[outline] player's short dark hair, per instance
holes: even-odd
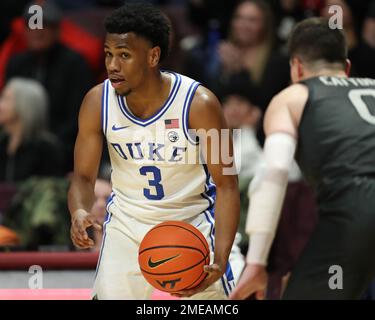
[[[345,36],[342,30],[338,29],[331,29],[329,26],[328,19],[324,18],[309,18],[298,23],[295,27],[289,39],[288,48],[289,46],[289,53],[291,58],[298,56],[306,63],[313,63],[319,60],[323,60],[329,63],[341,63],[345,68],[347,56],[347,46]]]
[[[151,42],[153,46],[159,46],[161,50],[160,57],[160,62],[166,57],[168,56],[169,50],[169,39],[171,27],[168,19],[162,12],[152,5],[143,3],[139,3],[137,4],[127,4],[113,11],[105,20],[105,28],[108,33],[122,34],[132,32],[139,36],[140,36]]]

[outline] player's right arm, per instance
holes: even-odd
[[[75,246],[82,248],[88,248],[94,245],[93,240],[88,237],[86,230],[88,227],[93,226],[97,229],[101,229],[101,226],[95,221],[94,217],[90,212],[95,200],[94,188],[101,159],[103,141],[103,137],[101,123],[101,106],[102,84],[91,89],[86,95],[81,105],[78,122],[78,133],[75,145],[74,156],[74,171],[68,193],[68,205],[71,216],[71,238]]]
[[[298,127],[308,96],[308,89],[303,85],[297,84],[289,87],[273,98],[265,113],[264,126],[266,137],[264,152],[264,158],[263,169],[254,178],[249,192],[250,202],[246,226],[246,231],[250,237],[249,250],[246,258],[247,264],[239,282],[232,294],[230,299],[244,299],[255,292],[258,299],[264,298],[264,293],[267,283],[266,265],[268,256],[276,231],[288,182],[288,175],[294,156],[298,134]]]

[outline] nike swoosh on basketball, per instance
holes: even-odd
[[[128,128],[129,127],[131,126],[116,127],[114,124],[112,127],[113,132],[114,131],[116,131]]]
[[[164,259],[153,262],[150,257],[148,261],[148,266],[151,268],[155,268],[162,264],[167,262],[173,259],[174,259],[180,255],[179,253],[178,255],[177,255]]]

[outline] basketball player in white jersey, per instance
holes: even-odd
[[[214,147],[209,139],[207,143],[207,164],[184,162],[187,156],[197,152],[199,143],[204,140],[189,133],[189,129],[220,130],[226,128],[220,104],[213,94],[194,80],[176,73],[161,71],[158,65],[168,53],[169,34],[170,30],[168,21],[158,10],[148,5],[126,5],[113,12],[106,20],[105,61],[108,79],[88,92],[82,104],[79,117],[79,131],[76,143],[74,173],[68,197],[72,223],[71,232],[72,241],[78,248],[88,248],[95,245],[85,232],[88,227],[102,228],[89,213],[94,201],[94,185],[102,152],[103,134],[106,139],[112,166],[112,193],[107,206],[108,215],[103,227],[104,235],[95,279],[94,294],[97,299],[148,299],[153,291],[142,275],[137,261],[139,245],[146,233],[156,224],[169,220],[185,221],[197,227],[206,237],[211,249],[211,264],[204,269],[208,274],[205,280],[194,289],[177,292],[176,296],[203,299],[225,299],[233,289],[244,263],[237,247],[232,247],[237,228],[239,215],[239,194],[236,175],[224,175],[223,170],[234,164],[210,163],[211,151]]]

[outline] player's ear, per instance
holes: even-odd
[[[352,65],[351,61],[348,59],[346,59],[346,63],[345,70],[346,75],[349,76],[350,74],[351,69]]]
[[[297,71],[299,79],[303,78],[304,74],[304,66],[302,62],[299,58],[294,58],[297,60],[296,63],[297,67]]]
[[[151,67],[155,67],[159,64],[161,52],[161,50],[159,46],[154,46],[156,47],[151,48],[149,52],[148,62]]]
[[[290,62],[291,68],[291,78],[293,82],[297,82],[301,80],[301,79],[304,75],[304,66],[302,60],[298,57],[293,57]]]

